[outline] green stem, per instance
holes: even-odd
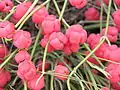
[[[45,48],[44,53],[42,65],[42,72],[44,75],[45,69],[45,62],[47,54],[48,47],[49,43],[49,40]]]
[[[60,16],[60,12],[61,13],[57,3],[56,0],[53,0],[53,2],[57,11],[59,16]],[[64,20],[66,19],[62,18],[62,22],[68,27],[69,27],[69,24]]]
[[[27,85],[25,80],[24,83],[24,90],[27,90]]]
[[[106,39],[102,39],[98,45],[94,48],[95,49],[90,52],[92,53],[90,53],[77,65],[69,75],[68,79],[67,82],[68,88],[69,86],[68,90],[71,90],[70,86],[69,82],[70,84],[70,78],[69,77],[71,77],[81,65],[85,62],[86,62],[86,61],[98,48],[102,45],[105,40]]]
[[[0,69],[1,68],[8,63],[8,62],[15,54],[18,50],[15,50],[15,51],[11,53],[7,59],[0,65]]]
[[[36,38],[33,48],[31,54],[31,61],[32,59],[34,54],[39,40],[41,34],[41,30],[40,28]],[[33,62],[34,62],[34,61],[33,60]]]
[[[108,29],[110,18],[110,14],[111,8],[112,0],[110,0],[109,3],[107,15],[107,20],[108,24],[107,22],[106,25],[105,36],[107,35]]]
[[[62,10],[59,16],[59,20],[60,22],[62,18],[66,7],[67,5],[67,0],[65,0],[64,3]]]

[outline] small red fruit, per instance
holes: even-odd
[[[4,87],[8,82],[9,80],[10,82],[11,76],[9,72],[4,70],[5,69],[0,69],[0,87]]]
[[[30,46],[32,42],[31,35],[29,32],[21,30],[20,30],[16,32],[13,37],[13,43],[17,48],[21,49],[25,48],[29,48],[29,46]]]
[[[18,52],[15,56],[15,60],[18,64],[26,60],[30,60],[31,58],[29,54],[26,50],[22,50]]]
[[[87,1],[88,0],[69,0],[70,4],[78,9],[80,9],[84,7],[85,5],[86,7]]]
[[[99,11],[95,8],[88,8],[84,13],[85,19],[88,20],[99,20],[100,19],[100,15]]]
[[[21,62],[18,66],[17,75],[23,80],[28,80],[26,81],[31,80],[36,76],[36,69],[34,64],[30,61],[25,61]]]
[[[42,33],[43,35],[47,34],[51,34],[52,32],[56,32],[60,31],[60,23],[58,19],[56,19],[56,16],[52,15],[48,15],[44,20],[41,25],[42,29]]]
[[[66,80],[67,78],[68,73],[69,75],[69,71],[67,67],[61,65],[57,65],[55,68],[55,77],[61,80]]]
[[[27,82],[28,87],[30,90],[41,90],[45,86],[45,82],[44,82],[44,76],[41,77],[41,74],[36,74],[36,76],[33,79]],[[38,82],[38,79],[40,78],[39,82]],[[40,77],[41,77],[41,78]],[[38,82],[38,83],[37,82]]]
[[[34,23],[41,24],[46,17],[48,16],[48,12],[45,7],[44,7],[40,9],[32,15],[32,20]]]

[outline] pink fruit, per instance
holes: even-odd
[[[31,2],[24,2],[20,4],[16,7],[16,10],[12,17],[11,18],[14,23],[17,23],[24,15],[32,4]]]
[[[44,7],[40,9],[32,15],[32,20],[34,23],[41,24],[46,17],[48,16],[48,12],[45,7]]]
[[[100,19],[100,15],[99,11],[95,8],[88,8],[84,13],[85,19],[88,20],[99,20]]]
[[[1,1],[0,2],[0,11],[5,13],[9,12],[12,8],[13,6],[13,2],[10,0],[3,0]]]
[[[61,80],[66,80],[67,78],[68,73],[69,75],[69,71],[67,67],[61,65],[57,65],[55,68],[55,77]]]
[[[116,42],[118,38],[118,29],[116,27],[110,26],[109,26],[107,34],[107,36],[111,43],[112,42]],[[99,34],[104,35],[106,28],[105,28],[101,30],[103,31]]]
[[[16,32],[13,37],[13,43],[17,48],[21,49],[25,48],[29,48],[29,46],[30,46],[32,42],[31,35],[29,32],[21,30],[20,30]]]
[[[4,70],[5,69],[0,69],[0,87],[4,87],[8,82],[9,81],[10,81],[11,76],[9,72]]]
[[[25,61],[21,62],[18,66],[17,75],[23,80],[31,80],[35,77],[36,73],[36,69],[34,64],[30,61]]]
[[[14,33],[15,29],[14,24],[9,22],[10,21],[3,21],[5,22],[0,22],[0,37],[3,38],[4,38],[13,33]]]
[[[77,24],[75,25],[73,25],[69,27],[66,31],[66,35],[68,39],[68,40],[70,43],[71,44],[81,44],[85,43],[85,42],[87,38],[87,32],[82,28],[83,27]]]
[[[26,50],[22,50],[18,52],[15,56],[15,60],[18,64],[26,60],[30,60],[31,59],[29,54]]]
[[[8,49],[5,44],[0,44],[0,58],[3,58],[8,55]]]
[[[70,4],[78,9],[80,9],[84,7],[85,5],[86,7],[87,1],[88,0],[69,0]]]
[[[58,19],[56,19],[56,16],[52,15],[48,15],[44,20],[41,25],[42,29],[42,33],[43,35],[47,34],[51,34],[52,32],[56,32],[60,31],[60,23]]]
[[[28,87],[30,90],[41,90],[45,86],[45,82],[44,82],[44,76],[41,77],[41,74],[36,74],[36,76],[33,79],[27,82]],[[39,82],[38,82],[38,79],[40,78]],[[41,77],[41,78],[40,77]],[[38,83],[37,82],[38,82]]]

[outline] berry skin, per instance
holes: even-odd
[[[67,67],[61,65],[57,65],[55,68],[55,75],[56,73],[55,77],[61,80],[66,80],[67,78],[66,74],[67,76],[69,73],[69,71]],[[63,76],[62,77],[62,75],[63,75]],[[65,76],[64,77],[64,75],[65,75]]]
[[[41,39],[40,44],[43,48],[45,48],[49,40],[49,35],[44,35],[44,37],[45,38]],[[55,50],[49,43],[48,48],[48,52],[51,52]]]
[[[42,64],[44,63],[40,60],[39,62],[38,60],[37,67],[39,70],[40,71],[42,71]],[[46,59],[45,66],[44,70],[45,68],[45,70],[49,69],[50,65],[50,64]]]
[[[4,89],[0,87],[0,90],[4,90]]]
[[[111,90],[107,87],[104,87],[99,90]]]
[[[67,38],[63,33],[59,32],[54,32],[49,36],[50,44],[55,50],[61,50],[65,47],[64,46],[67,42]]]
[[[95,8],[88,8],[84,13],[85,19],[88,20],[99,20],[100,19],[100,15],[99,11]]]
[[[65,54],[69,55],[73,52],[78,52],[79,48],[80,48],[79,44],[70,44],[68,41],[67,45],[66,43],[63,50]]]
[[[47,34],[51,34],[53,32],[59,32],[60,30],[60,23],[58,19],[56,19],[56,16],[52,15],[48,15],[44,20],[41,25],[42,29],[42,33],[43,35]]]
[[[8,21],[3,21],[5,22],[0,22],[0,37],[3,38],[4,38],[11,34],[15,31],[15,27],[13,23],[11,23]]]
[[[0,44],[0,58],[3,58],[8,55],[8,49],[5,44]]]
[[[87,32],[82,28],[83,27],[77,24],[75,25],[73,25],[69,27],[66,31],[66,34],[65,34],[68,39],[68,40],[70,43],[71,44],[81,44],[85,43],[85,42],[87,38]]]
[[[18,52],[15,56],[15,60],[18,64],[26,60],[30,60],[30,56],[28,52],[26,50],[22,50]]]
[[[44,82],[44,76],[41,77],[41,74],[36,74],[36,76],[33,79],[27,82],[27,85],[30,90],[41,90],[45,86],[45,82]],[[38,79],[40,78],[39,82],[38,82]],[[41,77],[41,78],[40,77]],[[38,83],[37,82],[38,82]],[[36,84],[37,83],[37,84]]]
[[[118,27],[119,33],[120,31],[120,17],[119,19],[120,15],[120,9],[116,10],[116,11],[112,13],[114,24],[115,22],[117,29]]]
[[[32,15],[32,21],[37,24],[41,24],[48,15],[48,12],[45,7],[44,7],[40,9]]]
[[[107,66],[106,71],[110,74],[108,78],[109,79],[111,83],[116,83],[120,82],[120,69],[119,71],[120,65],[118,64],[109,63]]]
[[[86,6],[87,2],[87,0],[69,0],[70,4],[78,9],[80,9]]]
[[[108,28],[107,36],[111,43],[112,42],[116,42],[118,38],[118,29],[116,27],[110,26]],[[105,28],[101,30],[103,31],[99,34],[104,35],[106,28]]]
[[[15,45],[18,49],[29,48],[29,46],[30,46],[32,42],[31,35],[29,32],[21,30],[20,30],[16,32],[13,37],[13,41],[14,47]]]
[[[24,15],[32,4],[31,2],[26,2],[19,4],[16,8],[16,10],[12,17],[11,16],[11,20],[15,23],[17,23]]]
[[[104,55],[104,59],[105,58],[112,61],[116,62],[120,62],[120,57],[119,52],[120,54],[120,47],[119,49],[116,45],[112,45],[108,47],[105,49]]]
[[[59,60],[57,65],[60,65],[65,66],[65,64],[61,61]],[[65,58],[63,59],[66,64],[69,64],[68,60]],[[57,58],[57,60],[58,60],[58,59]]]
[[[120,90],[120,86],[119,83],[112,83],[112,88],[115,90]]]
[[[120,6],[120,0],[113,0],[117,6]]]
[[[95,2],[97,6],[101,6],[100,0],[96,0]],[[109,0],[102,0],[104,4],[108,5],[109,4]]]
[[[8,82],[9,80],[10,82],[11,76],[9,72],[4,70],[5,69],[0,69],[0,87],[4,87]]]
[[[31,80],[35,77],[36,73],[36,69],[34,64],[30,61],[25,61],[21,62],[18,66],[17,75],[23,80],[28,80],[26,81]]]
[[[5,13],[9,12],[12,8],[13,6],[13,2],[10,0],[2,0],[4,1],[0,1],[0,11]]]

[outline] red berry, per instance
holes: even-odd
[[[104,87],[99,90],[111,90],[107,87]]]
[[[30,61],[25,61],[21,62],[18,66],[17,75],[23,80],[31,80],[35,77],[36,73],[36,69],[34,64]]]
[[[95,1],[97,6],[101,6],[100,0],[97,0]],[[102,0],[104,4],[108,5],[109,4],[109,0]]]
[[[54,32],[49,36],[50,44],[55,50],[62,50],[64,46],[64,44],[68,43],[67,42],[67,38],[63,33],[59,32]]]
[[[119,16],[120,18],[120,10],[119,9],[117,10],[116,11],[112,13],[114,23],[116,24],[117,28],[119,28],[119,29],[118,29],[120,33],[120,20]]]
[[[0,87],[0,90],[4,90],[4,89]]]
[[[12,19],[13,22],[16,23],[22,18],[32,4],[31,2],[26,2],[19,4],[16,8],[16,10],[11,19]]]
[[[120,82],[120,69],[119,71],[120,65],[118,64],[109,63],[106,69],[106,71],[111,75],[107,78],[109,79],[111,83],[116,83]]]
[[[47,34],[51,34],[52,32],[56,32],[60,31],[60,23],[58,19],[56,19],[56,16],[52,15],[48,15],[44,20],[41,25],[42,29],[42,31],[43,35]]]
[[[5,44],[0,44],[0,58],[3,58],[8,55],[8,49]]]
[[[71,44],[81,44],[85,43],[85,42],[87,38],[87,32],[82,28],[83,27],[77,24],[75,25],[73,25],[68,28],[66,32],[66,37],[67,35],[68,40],[70,43]]]
[[[38,10],[38,11],[33,14],[32,19],[33,22],[39,24],[41,24],[46,17],[48,16],[48,12],[45,7],[42,8]]]
[[[18,64],[26,60],[30,60],[31,59],[29,54],[26,50],[22,50],[18,52],[15,56],[15,60]]]
[[[88,8],[84,13],[85,19],[88,20],[99,20],[100,19],[100,15],[99,11],[95,8]]]
[[[14,34],[13,39],[13,43],[17,48],[21,49],[25,48],[29,48],[29,46],[30,46],[32,42],[31,35],[30,33],[26,31],[21,30],[19,31],[18,31]]]
[[[118,29],[115,27],[109,26],[107,34],[107,36],[111,43],[112,42],[116,42],[118,38]],[[103,29],[102,30],[101,35],[104,35],[106,28],[105,28]]]
[[[14,24],[7,21],[3,21],[5,22],[0,22],[0,37],[4,38],[13,33],[15,30]]]
[[[65,54],[69,55],[73,52],[78,52],[79,48],[80,48],[79,44],[70,44],[68,41],[67,45],[66,43],[63,50]]]
[[[33,79],[27,82],[28,87],[30,90],[41,90],[45,86],[45,82],[44,82],[44,76],[41,77],[41,74],[37,74]],[[40,78],[39,83],[38,80]],[[40,77],[41,77],[41,78]],[[37,82],[38,82],[38,83]]]
[[[105,58],[112,61],[116,62],[120,62],[120,57],[119,52],[120,54],[120,47],[119,49],[116,45],[112,45],[108,47],[105,49],[104,55],[104,59]]]
[[[4,87],[8,82],[9,80],[10,82],[11,76],[9,72],[4,70],[5,69],[0,69],[0,87]]]
[[[120,90],[120,86],[119,83],[112,83],[112,88],[115,90]]]
[[[0,10],[1,12],[5,12],[5,13],[10,11],[11,10],[13,6],[13,2],[10,0],[2,0],[4,1],[0,1]]]
[[[37,67],[39,70],[40,71],[42,71],[42,67],[43,63],[41,60],[39,62],[38,60]],[[47,60],[45,63],[45,69],[44,67],[45,70],[49,69],[50,65],[50,64]]]
[[[61,80],[66,80],[67,78],[68,73],[69,75],[69,71],[67,67],[61,65],[57,65],[55,68],[55,77]]]
[[[69,0],[70,4],[78,9],[80,9],[84,7],[85,5],[86,7],[87,1],[88,0]]]
[[[44,48],[45,48],[49,40],[49,35],[44,35],[44,38],[40,41],[40,45]],[[48,52],[50,52],[54,51],[54,49],[49,43],[48,48]]]
[[[120,0],[112,0],[114,1],[116,5],[120,6]]]

